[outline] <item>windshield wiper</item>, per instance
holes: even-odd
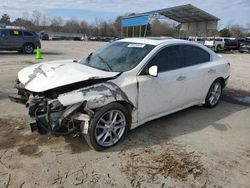
[[[89,60],[90,60],[93,53],[94,52],[90,53],[86,59],[88,64],[89,64]]]
[[[107,65],[107,66],[111,72],[112,71],[113,71],[109,64],[100,56],[99,55],[95,55],[106,65]]]

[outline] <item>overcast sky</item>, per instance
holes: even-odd
[[[245,25],[250,22],[250,0],[150,0],[152,1],[146,0],[0,0],[0,15],[5,13],[9,14],[12,20],[18,17],[22,17],[23,12],[27,12],[31,15],[33,10],[37,10],[49,16],[60,16],[66,19],[74,18],[79,19],[84,19],[87,21],[91,22],[95,20],[95,18],[101,18],[107,20],[113,20],[116,16],[134,12],[138,13],[180,5],[186,4],[190,3],[212,14],[213,14],[221,19],[220,24],[219,22],[220,27],[230,24],[236,24]]]

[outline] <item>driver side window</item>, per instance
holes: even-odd
[[[184,67],[184,59],[180,45],[177,45],[173,46],[167,47],[158,52],[150,61],[145,68],[143,72],[144,75],[150,67],[156,65],[158,66],[158,69],[159,73],[168,71],[173,70]]]

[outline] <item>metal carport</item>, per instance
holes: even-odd
[[[146,34],[147,26],[151,19],[155,18],[156,17],[163,16],[173,20],[180,23],[181,25],[180,31],[186,31],[189,35],[198,36],[206,36],[210,33],[208,32],[211,31],[217,30],[217,26],[218,22],[220,19],[219,18],[196,7],[190,4],[185,4],[187,5],[184,5],[168,8],[137,14],[130,16],[122,17],[121,23],[122,27],[121,32],[122,37],[125,29],[127,35],[128,37],[128,30],[131,26],[133,30],[132,35],[133,36],[135,36],[135,27],[139,27],[141,31],[142,26],[145,26],[144,29],[145,30],[143,35],[145,38]],[[141,34],[141,32],[140,33],[139,31],[139,37]]]

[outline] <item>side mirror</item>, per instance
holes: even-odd
[[[148,70],[149,75],[155,77],[159,76],[158,75],[158,66],[154,65],[155,66],[151,66]]]

